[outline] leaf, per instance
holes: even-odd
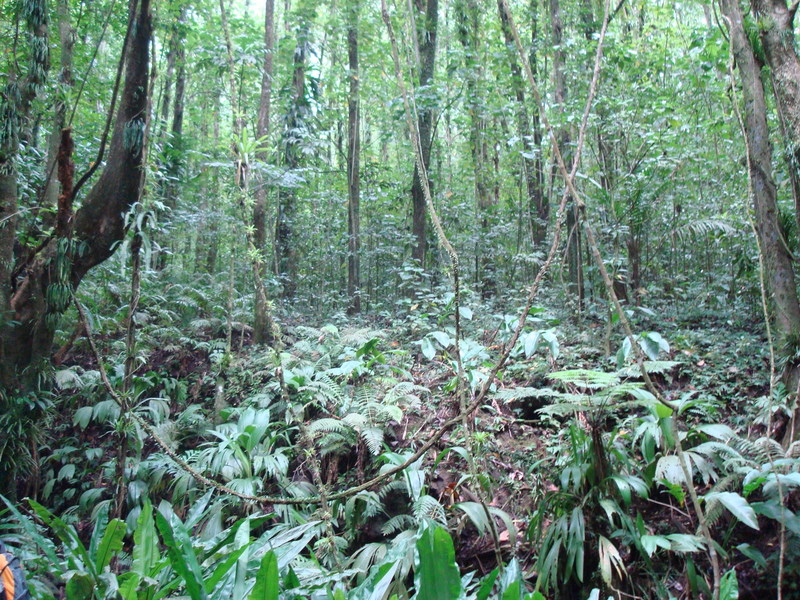
[[[533,355],[537,348],[540,336],[542,334],[538,331],[528,333],[525,340],[524,349],[526,359]]]
[[[66,600],[88,600],[92,597],[92,593],[94,589],[94,584],[91,576],[86,573],[76,573],[67,581],[66,588]]]
[[[613,575],[616,574],[619,579],[624,579],[626,572],[626,568],[622,559],[618,551],[611,541],[603,536],[599,536],[599,556],[601,575],[607,585],[613,586]]]
[[[459,309],[459,313],[460,317],[466,320],[472,320],[473,316],[473,310],[468,307],[464,306],[460,306]]]
[[[671,549],[671,544],[669,539],[664,536],[656,535],[643,535],[640,539],[642,546],[649,556],[652,557],[656,549],[660,547],[667,550]]]
[[[203,579],[197,557],[192,546],[190,538],[183,525],[174,519],[175,529],[160,512],[156,512],[156,524],[166,547],[170,563],[175,571],[185,582],[187,591],[192,600],[207,600],[207,595],[203,585]]]
[[[749,558],[762,569],[767,569],[767,563],[765,557],[758,549],[747,543],[741,543],[735,547],[744,555]]]
[[[152,576],[152,570],[160,558],[158,547],[158,541],[152,511],[152,506],[148,498],[146,499],[139,515],[134,533],[133,563],[132,567],[132,571],[143,577]]]
[[[672,550],[678,552],[687,552],[689,553],[701,551],[705,548],[705,540],[697,536],[686,534],[670,534],[666,536],[670,541],[672,545]]]
[[[683,484],[685,481],[683,470],[679,458],[675,455],[669,455],[661,458],[656,465],[655,478],[664,480],[671,484],[676,485]]]
[[[440,331],[435,331],[428,334],[432,337],[445,349],[451,345],[452,341],[448,334],[444,332]]]
[[[499,568],[495,568],[492,572],[485,576],[481,582],[477,592],[475,600],[487,600],[499,575]]]
[[[741,495],[731,492],[717,492],[704,495],[706,502],[720,501],[739,521],[754,529],[759,530],[758,520],[753,509]]]
[[[236,564],[234,588],[232,592],[233,598],[243,598],[245,594],[247,571],[249,555],[249,548],[251,543],[250,536],[250,523],[249,519],[245,519],[238,528],[234,540],[235,548],[242,551],[240,556],[237,560]]]
[[[720,581],[719,600],[738,600],[739,596],[738,581],[736,575],[735,569],[732,569],[724,574]]]
[[[416,600],[458,600],[462,592],[459,567],[455,564],[455,554],[452,539],[444,528],[437,526],[425,530],[417,543],[419,562],[415,575],[415,580],[417,591]]]
[[[277,559],[273,551],[268,551],[262,558],[253,589],[248,597],[248,600],[278,600],[279,592],[279,575]]]
[[[114,555],[122,549],[123,543],[123,539],[127,530],[126,522],[119,519],[114,519],[108,523],[101,541],[99,545],[95,559],[95,567],[98,574],[102,572],[109,564]]]
[[[435,357],[436,353],[436,349],[431,341],[428,337],[424,337],[421,342],[421,349],[423,356],[429,360],[431,360]]]
[[[137,600],[138,596],[137,591],[140,581],[140,575],[132,571],[130,571],[118,577],[120,581],[119,594],[122,600]]]

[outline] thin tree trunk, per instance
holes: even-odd
[[[293,59],[294,67],[292,85],[293,92],[284,130],[284,159],[286,168],[290,171],[295,170],[300,166],[301,144],[304,140],[308,105],[305,89],[305,84],[309,39],[309,23],[304,23],[298,30],[296,46]],[[297,200],[295,190],[282,188],[279,194],[276,233],[276,245],[279,274],[283,283],[283,297],[289,299],[296,295],[298,270],[298,257],[294,230],[297,212]]]
[[[355,314],[361,311],[360,243],[360,121],[358,36],[359,0],[351,0],[348,16],[349,20],[347,32],[349,69],[348,126],[347,170],[348,184],[348,292],[349,301],[348,314]]]
[[[493,204],[489,180],[490,166],[486,136],[487,124],[482,112],[484,106],[480,88],[482,72],[479,42],[479,31],[480,27],[479,6],[475,0],[460,0],[456,5],[458,37],[465,54],[465,61],[467,96],[466,105],[470,120],[470,145],[473,162],[474,190],[481,235],[477,238],[476,257],[476,276],[480,283],[482,298],[488,298],[494,294],[496,286],[494,278],[494,267],[491,254],[492,248],[489,242],[490,214]]]
[[[525,98],[525,87],[521,68],[516,58],[517,54],[506,14],[502,7],[501,0],[498,0],[498,10],[505,43],[508,49],[508,57],[511,74],[511,83],[517,103],[517,131],[522,147],[522,163],[527,196],[527,211],[533,244],[537,246],[541,245],[546,237],[547,223],[549,216],[549,203],[544,192],[544,182],[542,164],[542,134],[538,115],[535,108],[532,125]],[[530,8],[532,20],[532,39],[535,43],[538,32],[536,13],[536,0],[532,0]],[[535,49],[531,47],[531,66],[534,72],[536,68]]]
[[[437,38],[438,12],[438,0],[415,0],[416,10],[424,15],[417,19],[417,36],[420,56],[419,87],[424,88],[432,84],[434,76]],[[412,257],[420,266],[425,267],[426,245],[426,231],[425,200],[419,171],[415,163],[412,185],[412,230],[414,241]],[[427,103],[418,109],[418,127],[423,164],[427,173],[430,163],[432,140],[433,112]],[[429,179],[428,186],[432,189],[432,184]]]
[[[579,223],[579,215],[574,200],[570,198],[567,210],[566,224],[567,228],[567,256],[569,279],[568,290],[578,303],[579,307],[582,306],[584,295],[582,276],[581,245],[581,227]],[[566,91],[565,56],[563,45],[563,26],[560,9],[560,0],[550,0],[549,4],[552,33],[553,55],[554,101],[561,111],[565,111]],[[572,161],[572,154],[570,146],[570,134],[568,126],[561,125],[558,136],[558,142],[562,152],[565,164],[570,165]],[[556,170],[554,164],[553,177]]]
[[[63,90],[57,96],[54,103],[54,118],[48,146],[47,174],[48,178],[45,183],[45,188],[43,196],[43,206],[46,210],[42,217],[41,229],[46,231],[54,224],[56,207],[59,194],[58,174],[56,169],[58,152],[60,146],[62,130],[66,127],[67,101],[68,90],[74,85],[72,71],[74,39],[75,31],[70,22],[70,12],[68,0],[58,0],[59,31],[61,54],[61,70],[59,76],[59,84]]]
[[[257,159],[264,164],[268,161],[268,155],[265,149],[265,141],[270,131],[270,122],[274,56],[274,0],[265,0],[265,31],[264,35],[265,51],[257,126],[257,137],[262,140],[259,144],[262,149],[257,154]],[[261,280],[265,277],[267,269],[264,257],[267,235],[266,227],[267,189],[263,177],[258,176],[253,211],[253,239],[254,249],[258,256],[255,277]],[[272,341],[272,327],[265,295],[256,290],[254,337],[255,343],[268,343]]]

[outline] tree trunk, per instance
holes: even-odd
[[[466,106],[470,121],[470,144],[473,163],[474,189],[480,232],[476,249],[478,277],[480,283],[482,297],[485,299],[493,295],[496,287],[489,235],[491,224],[490,214],[493,204],[491,185],[489,180],[490,164],[486,132],[487,126],[480,83],[482,78],[482,71],[479,42],[479,31],[480,27],[479,6],[475,0],[460,0],[456,5],[456,12],[458,36],[465,53],[465,63],[467,95]]]
[[[70,303],[70,289],[75,289],[89,270],[109,257],[125,234],[124,217],[131,205],[138,200],[144,180],[142,166],[149,77],[149,46],[151,34],[150,0],[139,0],[137,12],[133,12],[138,3],[131,0],[129,7],[132,26],[126,57],[126,75],[105,168],[83,202],[81,208],[74,217],[69,219],[67,231],[60,231],[42,244],[39,253],[24,265],[10,266],[15,232],[11,219],[0,231],[0,307],[3,312],[0,326],[0,388],[10,390],[23,386],[35,377],[35,364],[49,356],[57,317]],[[3,208],[16,201],[16,180],[0,176],[0,219]],[[28,373],[23,380],[21,373],[27,369]],[[65,199],[71,205],[72,197]]]
[[[295,170],[300,166],[301,145],[305,137],[306,120],[308,115],[308,103],[305,90],[305,83],[309,42],[309,24],[304,22],[298,30],[296,47],[293,58],[294,67],[292,87],[293,91],[284,132],[284,160],[286,168],[290,171]],[[278,268],[283,285],[283,296],[288,299],[293,298],[297,291],[298,257],[294,230],[297,211],[296,191],[292,188],[282,188],[279,193],[276,235],[276,244]]]
[[[358,314],[361,310],[360,248],[360,121],[359,84],[358,24],[359,14],[359,0],[352,0],[352,4],[349,8],[349,21],[347,31],[349,71],[347,172],[348,182],[348,293],[349,301],[348,314]]]
[[[772,173],[772,149],[770,144],[765,96],[761,76],[761,66],[757,60],[744,28],[742,16],[737,0],[721,0],[720,5],[726,21],[740,77],[744,107],[744,125],[757,233],[763,260],[766,268],[766,286],[774,308],[776,339],[778,346],[783,349],[791,345],[794,357],[800,333],[800,311],[792,262],[780,223],[777,202],[777,192]],[[797,387],[797,363],[789,360],[784,375],[790,393],[795,394]],[[792,423],[787,432],[787,439],[797,439],[797,433],[800,428],[800,414],[796,411]]]
[[[751,0],[752,7],[759,19],[758,23],[761,41],[772,78],[779,112],[782,121],[786,126],[789,165],[792,182],[795,186],[800,175],[800,60],[795,49],[794,20],[797,4],[788,7],[785,0]],[[800,225],[800,196],[795,192],[795,214],[798,225]]]
[[[179,179],[183,165],[183,153],[184,147],[182,138],[185,103],[185,95],[187,75],[186,68],[185,43],[185,31],[187,15],[186,7],[182,7],[176,27],[178,37],[175,52],[175,67],[177,71],[175,78],[175,94],[172,114],[171,137],[171,151],[167,165],[166,205],[174,209],[177,205],[179,189]]]
[[[257,126],[257,138],[264,140],[269,135],[274,57],[274,0],[265,0],[265,31],[264,35],[265,51]],[[258,257],[254,276],[263,281],[267,271],[264,256],[267,235],[266,230],[266,208],[267,190],[263,177],[258,176],[253,209],[253,245]],[[272,341],[272,327],[265,295],[257,289],[255,307],[254,330],[254,343],[268,343]],[[262,149],[257,154],[257,159],[265,164],[268,159],[267,151]],[[265,145],[263,140],[259,144],[263,149]]]
[[[434,75],[437,38],[438,12],[438,0],[415,0],[416,11],[425,13],[417,21],[417,39],[419,47],[419,89],[432,85]],[[425,268],[426,242],[426,227],[425,208],[426,204],[419,172],[415,163],[412,185],[412,231],[414,239],[414,245],[412,249],[412,257],[421,267]],[[428,99],[420,103],[418,113],[418,127],[423,164],[427,173],[429,170],[432,144],[433,110]],[[433,194],[432,183],[428,177],[428,186]]]
[[[48,145],[47,176],[42,205],[45,211],[41,216],[41,228],[44,232],[54,225],[55,214],[59,193],[58,174],[56,168],[58,151],[60,146],[62,129],[66,126],[67,103],[66,99],[69,89],[74,85],[72,73],[74,39],[75,31],[70,22],[69,0],[58,0],[59,31],[61,54],[61,70],[59,76],[59,84],[62,90],[57,96],[54,102],[54,115],[53,126]]]
[[[580,307],[583,303],[584,293],[581,253],[581,227],[579,221],[579,215],[574,201],[571,197],[568,201],[566,225],[567,229],[567,257],[569,280],[568,288],[570,295],[574,297]],[[549,4],[552,33],[553,54],[554,100],[562,114],[565,110],[566,92],[565,59],[563,44],[563,26],[560,10],[560,0],[550,0]],[[572,154],[569,127],[563,124],[558,131],[558,141],[565,164],[569,167],[572,162]],[[554,164],[553,177],[556,170]]]
[[[508,56],[512,87],[517,103],[517,133],[521,140],[524,177],[528,200],[527,209],[532,240],[535,246],[541,245],[546,237],[547,223],[549,216],[549,204],[544,193],[544,182],[542,164],[542,134],[538,113],[535,107],[532,124],[528,112],[525,97],[525,84],[520,66],[516,58],[517,54],[507,16],[500,1],[498,0],[498,10],[505,43],[508,49]],[[530,8],[532,21],[532,42],[535,42],[538,31],[536,13],[536,0],[532,0]],[[531,68],[536,72],[535,49],[531,47]]]

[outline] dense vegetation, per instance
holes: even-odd
[[[800,64],[794,38],[795,5],[781,0],[698,2],[563,0],[329,0],[216,0],[6,0],[0,6],[0,472],[0,538],[23,559],[34,599],[319,599],[790,598],[800,593],[800,310],[794,264],[800,248]]]

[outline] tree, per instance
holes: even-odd
[[[550,205],[544,191],[544,181],[542,163],[542,133],[538,111],[534,106],[532,120],[529,114],[525,94],[525,81],[517,58],[517,54],[506,14],[502,7],[502,1],[498,0],[498,10],[505,43],[508,53],[508,62],[511,73],[511,83],[516,101],[517,125],[517,132],[522,147],[521,160],[528,199],[528,215],[533,243],[538,246],[544,242],[546,236]],[[536,47],[538,32],[537,9],[537,0],[532,0],[529,9],[532,22],[530,59],[531,69],[536,72]]]
[[[292,95],[287,111],[283,135],[283,157],[285,167],[290,171],[297,170],[301,165],[302,145],[307,135],[308,120],[310,108],[306,90],[306,71],[311,39],[310,20],[307,15],[301,14],[296,36],[296,44],[293,56],[292,87]],[[295,189],[282,187],[279,193],[276,233],[276,248],[278,273],[282,280],[284,298],[291,299],[296,295],[299,264],[296,235],[297,198]]]
[[[256,132],[256,138],[264,141],[269,137],[274,63],[274,0],[265,0],[264,38],[264,57]],[[258,178],[255,192],[255,201],[253,209],[254,249],[258,257],[256,278],[263,278],[266,274],[266,262],[264,258],[267,237],[266,216],[267,188],[262,178]],[[254,334],[254,342],[259,343],[267,342],[272,338],[269,326],[268,308],[261,294],[257,292],[256,299]],[[266,145],[263,141],[255,157],[264,164],[268,159]]]
[[[438,0],[414,0],[414,6],[418,14],[417,21],[417,36],[419,84],[420,100],[418,106],[418,127],[422,160],[426,173],[429,173],[431,155],[434,113],[431,90],[427,88],[433,84],[437,46]],[[424,269],[426,250],[426,203],[419,171],[415,163],[412,184],[412,229],[414,240],[411,257]],[[428,185],[432,192],[432,184],[429,177]]]
[[[570,293],[581,307],[584,299],[584,288],[581,251],[581,228],[577,204],[570,198],[567,210],[566,226],[567,230],[567,257],[569,276],[569,287]],[[554,101],[564,111],[567,94],[565,56],[560,0],[549,0],[550,17],[552,33],[553,55]],[[568,125],[564,124],[559,128],[558,141],[566,165],[572,165],[572,154],[570,150],[570,133]],[[555,163],[550,177],[555,177],[556,171]]]
[[[730,41],[738,69],[744,107],[743,122],[755,220],[760,252],[766,269],[765,278],[767,290],[773,303],[777,343],[783,348],[790,346],[792,356],[788,357],[784,377],[792,394],[796,391],[798,383],[798,365],[795,355],[800,337],[800,303],[798,299],[792,259],[780,221],[777,203],[777,191],[772,172],[772,149],[769,138],[766,102],[761,76],[761,67],[746,31],[738,0],[721,0],[720,5],[730,36]],[[800,421],[796,413],[788,435],[795,440]]]
[[[348,185],[348,295],[350,302],[348,309],[349,315],[361,312],[360,242],[360,118],[359,88],[358,20],[359,16],[359,0],[352,0],[348,10],[347,39],[349,72],[348,117],[347,177]]]
[[[56,317],[69,306],[72,290],[76,289],[88,271],[111,256],[126,230],[125,213],[139,199],[144,180],[143,165],[149,77],[149,49],[152,27],[149,0],[129,0],[129,39],[124,51],[125,80],[110,141],[106,165],[76,214],[72,215],[72,202],[91,172],[87,172],[72,188],[69,151],[71,146],[68,129],[62,137],[59,170],[63,165],[62,190],[58,203],[57,226],[52,234],[42,233],[32,251],[15,256],[17,196],[16,176],[13,167],[13,157],[5,149],[0,164],[0,220],[4,220],[0,233],[0,388],[10,390],[29,385],[36,372],[28,368],[50,355]],[[24,6],[36,6],[39,23],[33,29],[33,53],[36,63],[23,86],[36,87],[44,81],[42,48],[46,48],[45,37],[40,33],[46,26],[44,2],[27,2]],[[25,117],[31,99],[24,88],[16,107],[3,106],[2,113],[15,111],[17,122]]]

